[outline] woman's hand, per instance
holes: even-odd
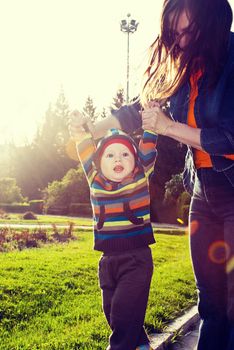
[[[149,107],[145,109],[142,113],[142,128],[145,130],[151,130],[156,133],[170,137],[184,144],[189,145],[197,149],[202,150],[201,142],[200,139],[201,129],[192,127],[182,123],[176,122],[167,117],[165,113],[161,110],[160,105],[156,102],[151,103],[153,104],[149,104]]]
[[[145,130],[151,130],[158,134],[165,135],[166,135],[167,131],[174,123],[171,119],[167,117],[163,111],[161,109],[159,103],[155,102],[154,103],[149,105],[149,108],[145,108],[145,109],[142,113],[142,128]]]
[[[74,110],[70,115],[69,118],[68,127],[71,138],[75,141],[80,141],[84,138],[86,134],[85,125],[86,125],[91,133],[92,133],[92,128],[93,128],[92,124],[88,118],[83,116],[78,110]]]

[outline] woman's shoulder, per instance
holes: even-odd
[[[234,40],[234,32],[231,31],[230,33],[230,37],[233,42]]]
[[[230,74],[232,74],[234,67],[234,32],[230,32],[228,47],[227,58],[224,68],[224,71],[227,72],[228,76]]]

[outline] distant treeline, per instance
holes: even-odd
[[[22,146],[18,146],[11,142],[0,146],[0,178],[14,178],[21,191],[21,195],[27,200],[44,199],[47,203],[47,209],[52,202],[48,203],[49,196],[54,197],[55,204],[58,206],[60,202],[69,201],[69,205],[73,203],[77,203],[88,202],[89,199],[86,181],[81,172],[79,163],[69,158],[66,151],[66,146],[69,139],[69,135],[67,126],[69,115],[71,110],[62,89],[54,106],[50,103],[40,126],[31,142],[26,143]],[[163,203],[165,188],[165,183],[171,179],[172,175],[181,173],[184,161],[184,148],[178,143],[166,137],[159,137],[158,142],[158,150],[159,154],[155,167],[155,172],[150,183],[151,193],[152,217],[155,221],[171,221],[175,220],[175,213],[167,209]],[[108,108],[104,108],[98,113],[93,100],[89,95],[83,108],[79,106],[76,107],[82,111],[84,115],[90,118],[93,123],[98,119],[105,118],[110,112],[110,108],[120,108],[125,102],[123,89],[119,89],[113,99]],[[67,189],[69,180],[74,181],[69,190],[64,191],[64,195],[61,201],[61,192],[66,187]],[[141,131],[137,134],[132,136],[137,140]],[[80,183],[76,190],[74,183]],[[69,170],[79,168],[74,173]],[[74,198],[71,203],[71,196]],[[5,202],[1,198],[0,202]],[[56,198],[58,192],[60,195]]]

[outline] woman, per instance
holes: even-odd
[[[150,58],[141,95],[139,101],[112,112],[112,116],[96,125],[92,132],[96,138],[102,136],[105,129],[112,127],[121,128],[126,132],[130,133],[141,126],[145,129],[154,130],[157,134],[165,135],[188,145],[188,152],[185,160],[184,181],[185,188],[192,194],[189,219],[191,256],[198,290],[198,309],[202,320],[198,343],[198,350],[234,350],[234,344],[234,34],[230,32],[232,21],[232,13],[228,0],[165,0],[161,17],[161,32],[150,48]],[[168,118],[161,106],[166,104],[171,118]]]
[[[162,35],[152,46],[152,58],[142,96],[143,103],[147,107],[147,100],[158,100],[169,97],[171,115],[177,122],[168,119],[157,104],[143,112],[143,126],[182,142],[188,145],[184,178],[185,188],[192,193],[189,221],[190,225],[190,240],[191,254],[198,292],[198,309],[202,320],[197,349],[228,350],[234,349],[234,155],[234,36],[230,31],[232,20],[232,12],[227,0],[202,1],[198,0],[179,1],[165,1],[162,23]],[[172,70],[173,81],[164,79],[161,68],[169,75]],[[162,86],[158,86],[158,81],[162,81]]]

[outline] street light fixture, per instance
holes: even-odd
[[[120,25],[120,30],[125,33],[127,33],[127,82],[126,99],[127,104],[129,101],[129,37],[130,33],[134,33],[137,29],[139,23],[135,20],[133,19],[130,20],[131,15],[128,12],[127,17],[129,18],[121,20]]]

